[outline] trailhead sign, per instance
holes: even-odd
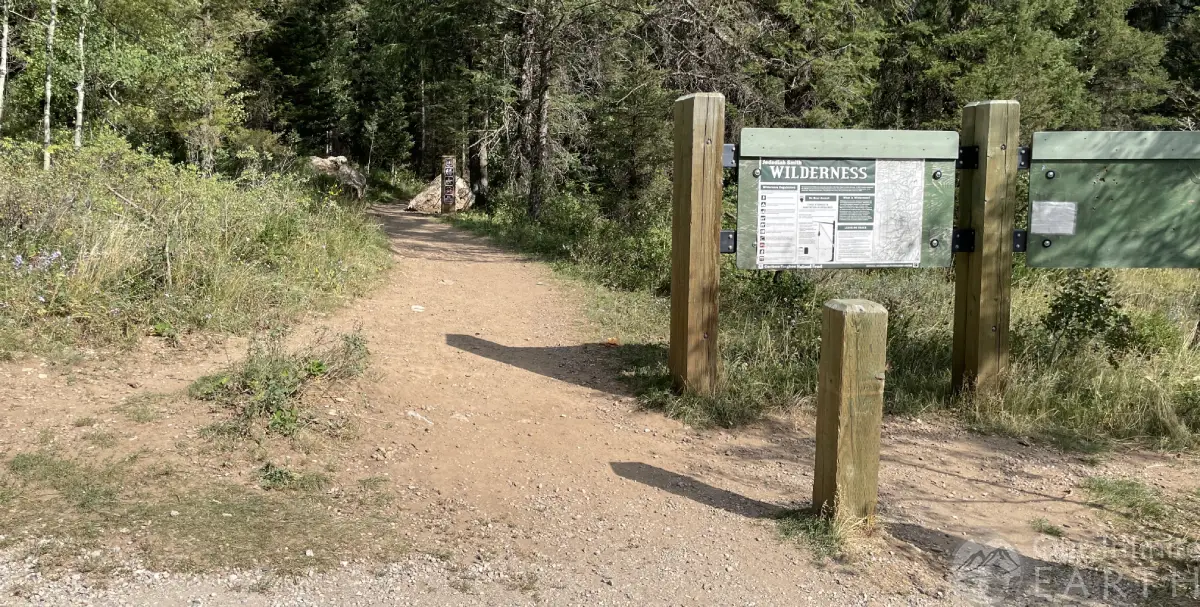
[[[761,159],[758,186],[758,231],[756,269],[815,267],[831,264],[907,267],[920,267],[924,205],[925,160]]]
[[[955,160],[958,153],[958,136],[952,132],[830,130],[804,129],[745,129],[742,135],[739,182],[737,264],[741,269],[836,268],[901,268],[947,266],[951,263]]]

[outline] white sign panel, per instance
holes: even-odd
[[[925,161],[916,160],[762,159],[759,168],[756,263],[758,269],[811,268],[827,266],[917,267],[921,261],[925,174]]]

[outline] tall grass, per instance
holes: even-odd
[[[60,154],[51,172],[42,172],[32,145],[0,140],[0,358],[24,351],[43,351],[61,346],[102,346],[126,343],[149,332],[171,336],[193,329],[242,332],[289,317],[307,308],[325,306],[362,290],[387,263],[386,245],[379,229],[357,208],[348,208],[333,194],[321,194],[295,177],[249,173],[238,179],[207,178],[190,169],[132,150],[122,138],[106,135],[76,154]]]
[[[1028,269],[1018,258],[1013,289],[1013,369],[1003,393],[983,397],[959,397],[950,393],[954,295],[952,270],[865,270],[758,272],[737,270],[730,258],[723,259],[720,290],[720,340],[722,364],[720,387],[715,396],[675,395],[669,389],[666,362],[669,268],[669,203],[659,204],[660,213],[641,225],[621,224],[604,218],[601,203],[584,196],[563,196],[546,208],[546,221],[531,223],[511,200],[492,215],[473,214],[456,220],[462,225],[491,235],[513,246],[545,256],[585,278],[630,295],[604,297],[602,318],[610,330],[622,332],[625,372],[645,403],[691,423],[729,426],[752,421],[770,411],[813,405],[820,346],[821,306],[831,298],[866,298],[882,303],[889,311],[886,411],[904,416],[943,409],[984,430],[1046,436],[1070,447],[1118,440],[1136,440],[1164,446],[1189,446],[1200,432],[1200,354],[1193,340],[1200,309],[1200,272],[1193,270],[1124,270],[1109,274]],[[1088,306],[1063,308],[1063,304],[1086,299]],[[726,222],[735,216],[727,195]]]

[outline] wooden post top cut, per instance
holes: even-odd
[[[830,309],[850,314],[887,314],[887,309],[882,305],[873,301],[862,299],[836,299],[825,302],[824,306]]]

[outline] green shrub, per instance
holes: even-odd
[[[365,340],[359,333],[344,334],[332,344],[322,343],[298,352],[287,352],[284,343],[284,332],[274,330],[264,337],[253,340],[246,359],[234,366],[219,373],[199,378],[189,386],[189,395],[196,399],[218,403],[234,410],[237,422],[213,429],[213,434],[228,434],[231,427],[246,432],[255,420],[266,419],[268,430],[281,435],[292,435],[304,422],[300,408],[303,390],[312,382],[321,379],[333,381],[357,376],[365,370],[369,356]]]
[[[36,146],[0,140],[0,357],[18,350],[46,350],[62,345],[89,346],[129,343],[141,335],[156,334],[175,342],[180,334],[197,329],[240,332],[361,292],[388,263],[386,243],[380,230],[361,211],[338,200],[314,194],[311,187],[293,177],[249,172],[238,179],[206,178],[191,169],[132,150],[123,139],[106,134],[78,153],[60,153],[51,171],[42,172]]]

